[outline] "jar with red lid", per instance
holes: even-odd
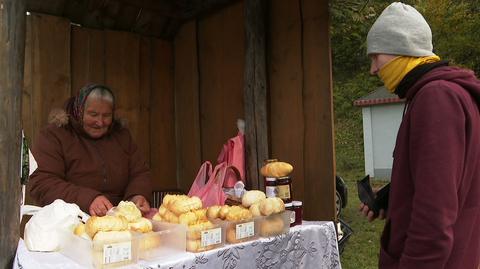
[[[277,192],[277,197],[278,197],[284,201],[284,203],[288,203],[292,202],[293,198],[292,199],[291,187],[292,181],[291,177],[287,176],[283,177],[281,177],[277,178],[276,184]]]
[[[295,216],[295,220],[293,224],[293,225],[290,226],[300,225],[302,224],[303,212],[303,202],[301,201],[294,201],[292,202],[292,206]]]

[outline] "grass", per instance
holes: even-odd
[[[364,171],[339,171],[338,173],[345,181],[348,187],[348,202],[346,208],[344,208],[341,214],[341,217],[354,231],[347,242],[341,257],[342,269],[363,269],[378,268],[379,241],[381,233],[383,229],[384,221],[382,220],[376,220],[370,223],[358,210],[360,202],[357,195],[356,180],[360,179],[364,177]],[[371,183],[375,186],[384,184],[384,182],[374,182]]]

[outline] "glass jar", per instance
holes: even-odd
[[[295,222],[295,212],[293,206],[293,204],[291,203],[286,203],[285,206],[285,210],[287,210],[291,211],[290,220],[290,227],[293,227]]]
[[[284,201],[284,203],[288,203],[292,202],[292,197],[291,188],[292,178],[288,176],[284,176],[286,177],[281,177],[277,178],[277,197],[278,197]]]
[[[278,192],[277,189],[277,178],[267,177],[265,179],[265,193],[267,198],[270,197],[277,197]]]
[[[302,224],[303,212],[303,202],[301,201],[293,201],[292,204],[293,205],[294,217],[295,219],[293,225],[291,223],[291,226],[300,225]]]

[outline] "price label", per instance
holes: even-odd
[[[201,247],[206,247],[212,245],[220,244],[221,242],[221,237],[222,233],[221,232],[221,228],[214,228],[216,229],[211,229],[203,231],[201,231]]]
[[[103,250],[103,263],[104,265],[114,263],[126,261],[130,261],[132,258],[132,253],[131,242],[121,242],[123,243],[106,244],[104,245]]]
[[[244,223],[238,224],[236,226],[236,238],[237,240],[250,237],[254,235],[254,223],[253,221],[251,222]]]

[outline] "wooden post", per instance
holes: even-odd
[[[2,215],[0,219],[0,268],[11,268],[19,240],[19,214],[21,186],[20,181],[20,158],[21,136],[21,102],[23,82],[25,36],[25,0],[0,0],[0,106],[0,211]]]
[[[264,183],[259,172],[264,160],[268,158],[268,132],[267,109],[266,55],[265,51],[266,45],[265,23],[266,19],[266,11],[267,4],[266,0],[245,0],[245,27],[246,41],[245,53],[246,57],[245,66],[245,82],[244,99],[246,128],[245,132],[247,185],[248,189],[264,189]]]
[[[335,220],[335,168],[333,99],[329,27],[329,0],[301,0],[301,6],[303,25],[302,47],[303,53],[304,84],[303,88],[304,126],[304,219],[311,220]]]

